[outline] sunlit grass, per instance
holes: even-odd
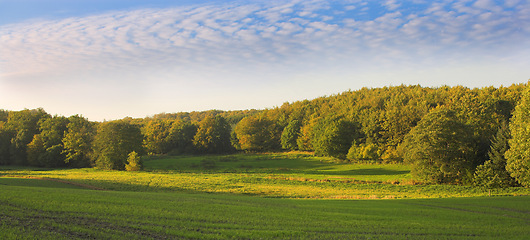
[[[145,161],[146,171],[141,172],[107,171],[92,169],[41,170],[37,171],[18,169],[0,171],[0,175],[59,179],[109,190],[121,191],[211,193],[224,193],[281,198],[371,199],[408,198],[470,197],[489,195],[482,189],[469,186],[447,185],[422,185],[412,179],[408,165],[376,164],[350,164],[336,163],[331,159],[315,157],[307,154],[238,154],[222,156],[204,156],[164,157]],[[493,190],[492,195],[530,195],[530,188],[509,188]]]
[[[193,194],[181,192],[155,192],[101,191],[60,187],[43,186],[42,180],[24,179],[25,186],[0,177],[0,217],[0,239],[228,239],[404,239],[523,239],[530,234],[528,223],[530,210],[529,197],[500,197],[392,200],[321,200],[275,199],[228,194]]]

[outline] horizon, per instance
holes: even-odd
[[[283,104],[361,89],[405,85],[420,85],[424,87],[459,86],[473,88],[509,86],[528,82],[530,75],[530,42],[526,41],[530,36],[530,2],[514,0],[500,1],[476,0],[420,1],[362,1],[261,1],[156,1],[136,0],[94,1],[34,0],[18,1],[0,1],[0,95],[1,109],[13,110],[42,108],[54,114],[68,116],[79,114],[93,121],[122,119],[126,117],[143,118],[157,114],[214,110],[230,111],[272,108]]]
[[[69,117],[74,115],[78,115],[82,117],[86,118],[90,121],[95,122],[103,122],[120,120],[128,118],[137,119],[153,118],[157,115],[162,114],[172,114],[200,112],[217,111],[226,112],[249,111],[255,110],[258,111],[262,111],[279,107],[286,103],[291,104],[307,100],[312,101],[318,98],[322,98],[331,97],[345,93],[350,92],[360,91],[362,89],[368,87],[361,87],[363,88],[353,90],[351,89],[344,91],[327,95],[320,96],[310,99],[305,99],[297,100],[289,102],[284,102],[280,105],[262,108],[233,109],[228,110],[224,109],[213,109],[197,110],[185,111],[165,112],[153,113],[145,116],[135,117],[129,116],[125,116],[121,118],[109,119],[97,119],[99,120],[90,119],[81,113],[75,113],[68,116],[55,113],[51,113],[45,110],[47,109],[41,107],[31,108],[26,108],[14,110],[0,108],[0,110],[11,111],[33,110],[38,109],[42,109],[52,116],[60,116]],[[403,85],[406,87],[415,86],[419,86],[423,88],[431,88],[452,87],[456,87],[461,86],[469,89],[494,87],[496,88],[505,87],[509,87],[515,85],[526,84],[530,83],[530,79],[528,82],[516,83],[510,84],[510,86],[487,86],[471,88],[464,86],[460,85],[454,86],[443,85],[439,86],[423,86],[418,84],[416,85]],[[370,89],[375,89],[387,87],[398,87],[390,85],[392,86],[388,86],[369,88]]]

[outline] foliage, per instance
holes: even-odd
[[[134,151],[128,154],[127,163],[125,166],[125,170],[128,171],[138,171],[143,170],[143,162],[140,156]]]
[[[530,113],[530,85],[523,93],[520,103],[516,106],[510,126],[512,138],[509,142],[510,148],[506,153],[506,160],[507,158],[506,168],[515,179],[523,186],[530,187]]]
[[[476,186],[480,186],[489,189],[504,187],[506,184],[503,180],[499,175],[499,174],[496,170],[495,172],[495,167],[490,159],[482,165],[478,166],[475,172],[473,181]]]
[[[88,121],[89,120],[78,115],[75,115],[68,118],[69,122],[67,126],[67,131],[62,141],[64,145],[63,155],[66,154],[65,161],[69,166],[76,167],[87,167],[91,165],[92,144],[95,136],[96,130],[95,124]]]
[[[476,156],[475,149],[475,141],[473,133],[469,126],[459,121],[455,112],[446,108],[437,108],[424,117],[414,129],[407,136],[403,145],[405,161],[413,164],[413,174],[423,180],[432,183],[463,183],[469,175],[474,169],[473,163]]]
[[[219,116],[212,117],[207,117],[199,123],[197,132],[194,137],[193,143],[195,147],[199,152],[206,153],[225,153],[232,152],[233,148],[230,141],[231,137],[231,130],[230,126],[223,117]]]
[[[322,156],[332,156],[341,159],[345,159],[354,139],[355,139],[358,134],[354,123],[348,121],[341,117],[322,118],[315,126],[313,132],[312,145],[315,150],[315,154]]]
[[[298,150],[298,146],[297,142],[298,138],[300,135],[300,129],[302,125],[300,121],[295,119],[295,120],[290,121],[289,123],[284,129],[281,136],[281,144],[283,149],[292,150]]]
[[[478,166],[475,173],[474,184],[488,188],[508,187],[516,185],[516,181],[510,175],[506,168],[506,159],[504,155],[509,148],[508,142],[511,137],[510,136],[508,125],[506,122],[503,122],[492,142],[490,151],[488,152],[489,160],[482,165]]]
[[[144,146],[148,153],[159,154],[164,154],[170,152],[169,138],[172,122],[168,120],[152,120],[145,124],[142,128],[142,132],[144,136]]]
[[[11,140],[10,149],[10,158],[9,162],[12,164],[25,165],[27,164],[27,146],[33,139],[35,134],[41,133],[40,132],[38,124],[41,119],[49,118],[50,116],[43,109],[39,109],[29,110],[28,109],[16,112],[9,112],[8,120],[5,126],[7,130],[13,133]]]
[[[370,160],[375,161],[379,159],[380,155],[378,149],[376,145],[372,143],[362,143],[358,144],[356,140],[354,142],[348,151],[347,158],[347,159],[354,160]]]
[[[239,141],[239,146],[241,150],[250,151],[256,151],[260,152],[265,151],[272,151],[280,149],[280,141],[281,129],[274,121],[270,120],[265,116],[250,116],[252,117],[247,117],[241,120],[235,129],[235,132]]]
[[[170,149],[168,153],[177,153],[181,154],[188,153],[194,153],[194,148],[193,141],[195,136],[197,132],[197,126],[191,122],[181,121],[174,121],[172,124],[169,135],[167,140],[169,148]]]
[[[142,143],[143,139],[140,128],[136,125],[131,124],[122,120],[117,121],[106,122],[99,125],[94,142],[94,151],[96,167],[101,169],[124,170],[129,153],[134,151],[140,154],[144,152]]]
[[[62,140],[65,135],[69,121],[67,118],[59,116],[55,116],[52,118],[48,118],[42,119],[38,122],[40,133],[35,135],[32,141],[28,145],[28,162],[30,165],[44,167],[60,167],[65,165],[65,155],[63,154],[64,146]]]

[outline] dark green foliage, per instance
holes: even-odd
[[[507,122],[502,122],[502,123],[494,139],[493,139],[490,151],[488,152],[489,160],[482,165],[477,167],[475,174],[474,184],[488,188],[508,187],[516,185],[515,179],[511,177],[509,173],[506,169],[506,161],[505,154],[509,147],[508,142],[511,137],[509,132],[509,128]]]
[[[87,167],[91,165],[91,161],[92,145],[96,132],[96,128],[95,124],[88,121],[88,119],[87,119],[77,115],[69,117],[69,122],[67,126],[67,132],[64,137],[62,141],[64,146],[63,154],[65,154],[65,161],[69,166],[76,167]]]
[[[34,136],[33,140],[27,145],[28,161],[30,165],[42,167],[60,167],[65,165],[65,155],[63,154],[64,146],[62,141],[67,131],[67,126],[70,122],[67,118],[60,116],[54,116],[56,117],[42,119],[38,122],[40,133]]]
[[[140,128],[136,125],[128,123],[127,121],[119,120],[120,121],[105,122],[100,124],[95,137],[94,144],[95,166],[101,169],[118,170],[124,170],[128,156],[133,151],[141,155],[144,151],[142,143],[143,139]]]
[[[230,126],[223,117],[219,116],[213,117],[208,117],[201,121],[199,125],[198,129],[193,141],[196,150],[202,153],[226,153],[231,152],[234,150],[231,144],[230,139],[231,130]]]
[[[312,145],[315,150],[315,154],[322,156],[329,156],[341,159],[345,159],[354,139],[359,135],[354,123],[348,121],[341,117],[336,117],[332,118],[325,118],[319,121],[315,126],[313,130],[313,134]]]
[[[194,151],[193,139],[197,132],[197,126],[191,122],[179,121],[175,121],[172,125],[168,139],[168,145],[171,153],[181,153],[179,154],[188,153],[193,153]]]
[[[10,151],[11,147],[11,139],[12,139],[14,135],[13,131],[8,130],[4,125],[2,121],[0,124],[0,165],[6,165],[11,163],[11,155]]]
[[[522,96],[520,103],[516,106],[510,126],[512,138],[509,142],[510,148],[506,153],[507,164],[506,168],[515,179],[523,186],[530,187],[530,113],[530,87],[527,87]]]
[[[243,119],[236,127],[235,132],[239,141],[239,145],[241,150],[250,151],[258,151],[258,152],[280,150],[280,142],[281,130],[279,126],[274,121],[270,120],[265,116],[251,116]]]
[[[300,121],[298,120],[292,120],[284,129],[281,136],[281,144],[283,149],[294,150],[298,150],[298,146],[297,142],[298,138],[300,135],[300,130],[302,125]]]
[[[42,119],[51,117],[42,109],[38,109],[30,110],[26,110],[10,112],[8,118],[8,120],[5,126],[7,130],[13,133],[11,140],[10,149],[10,158],[9,162],[12,164],[25,165],[27,164],[27,146],[33,139],[34,135],[40,132],[38,123]]]
[[[406,137],[403,146],[404,150],[404,160],[409,163],[413,164],[412,173],[419,178],[430,183],[462,183],[467,181],[474,169],[473,163],[477,157],[476,152],[475,139],[471,128],[458,119],[455,112],[446,108],[437,108],[424,117],[419,123]]]

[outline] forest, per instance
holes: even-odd
[[[461,86],[450,87],[395,86],[380,88],[367,88],[309,100],[285,103],[281,106],[262,110],[224,111],[217,110],[185,113],[162,113],[139,119],[128,118],[112,121],[92,122],[80,115],[67,117],[48,114],[43,108],[18,111],[0,110],[0,165],[16,165],[55,168],[73,168],[90,167],[119,170],[142,170],[142,155],[183,155],[222,154],[238,152],[254,152],[307,151],[319,156],[328,156],[345,163],[403,163],[412,165],[412,175],[427,184],[446,184],[479,185],[498,188],[517,186],[530,187],[530,88],[527,83],[503,87],[468,88]]]

